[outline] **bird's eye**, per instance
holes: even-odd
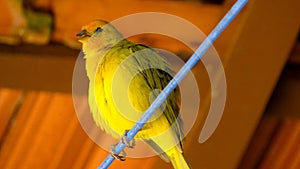
[[[103,29],[101,27],[97,27],[95,31],[96,32],[102,32]]]

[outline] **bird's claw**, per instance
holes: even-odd
[[[126,159],[126,154],[124,150],[122,150],[120,154],[115,153],[115,146],[117,145],[112,145],[110,151],[111,156],[116,159],[121,161],[125,161]],[[134,148],[136,144],[134,139],[130,140],[127,138],[127,134],[129,131],[130,130],[126,130],[124,134],[121,138],[121,142],[126,145],[126,147],[130,148]]]
[[[135,139],[133,139],[129,141],[128,137],[127,139],[127,134],[129,131],[130,130],[125,130],[125,132],[121,139],[122,143],[124,144],[129,148],[134,148],[136,144],[135,141]]]
[[[115,152],[115,145],[113,145],[110,150],[110,153],[112,157],[120,161],[125,161],[126,159],[126,154],[124,150],[121,151],[120,155],[116,153]]]

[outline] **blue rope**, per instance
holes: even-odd
[[[131,141],[137,133],[140,130],[153,114],[157,108],[159,108],[161,104],[165,101],[169,94],[176,88],[178,84],[188,73],[200,59],[203,55],[209,48],[212,44],[219,36],[241,10],[246,4],[249,0],[238,0],[232,7],[229,11],[218,24],[214,29],[203,42],[187,62],[179,71],[169,83],[162,91],[159,95],[149,107],[144,114],[140,119],[127,134],[128,141]],[[114,157],[108,155],[107,157],[97,169],[104,169],[108,168],[110,164],[114,161]],[[115,147],[114,152],[117,154],[121,153],[126,146],[121,140]]]

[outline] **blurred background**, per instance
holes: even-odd
[[[72,97],[72,76],[74,65],[80,51],[80,45],[76,40],[75,34],[86,24],[95,19],[101,19],[112,21],[120,17],[139,12],[164,12],[184,18],[194,24],[207,35],[234,3],[234,0],[132,0],[128,1],[90,0],[0,0],[0,162],[0,169],[38,169],[42,168],[57,169],[92,169],[98,166],[108,153],[92,142],[80,126],[74,109]],[[300,40],[299,36],[300,16],[300,0],[277,1],[271,0],[249,0],[248,4],[214,44],[220,56],[225,70],[227,83],[227,100],[223,117],[213,136],[204,143],[200,144],[198,138],[210,105],[210,83],[204,66],[200,63],[193,69],[201,95],[201,103],[196,123],[184,141],[184,153],[192,168],[217,169],[300,169],[300,149],[298,145],[300,141]],[[191,49],[171,38],[159,35],[147,34],[129,38],[133,41],[168,50],[187,60],[192,53]],[[115,161],[110,168],[173,168],[158,157],[141,159],[128,159],[124,162]]]

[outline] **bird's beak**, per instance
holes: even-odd
[[[83,36],[88,35],[88,33],[86,29],[84,29],[82,30],[75,35],[78,36],[80,37]]]
[[[85,29],[82,30],[75,35],[79,38],[76,39],[80,42],[86,41],[84,39],[88,38],[86,37],[91,37],[91,34]]]

